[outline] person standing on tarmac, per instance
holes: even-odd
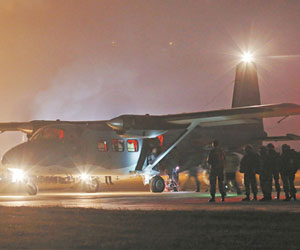
[[[297,191],[294,184],[295,175],[297,171],[298,168],[296,164],[297,160],[297,156],[295,151],[291,149],[289,145],[285,144],[282,145],[281,164],[281,176],[286,197],[285,201],[289,201],[292,197],[295,201],[296,199],[296,193]]]
[[[273,144],[272,143],[268,143],[270,144],[267,144],[267,156],[268,154],[267,161],[267,167],[272,169],[272,176],[274,180],[275,186],[275,187],[277,194],[276,199],[279,200],[280,200],[280,194],[281,190],[279,182],[279,178],[280,162],[280,154],[275,151],[275,148]]]
[[[267,165],[268,158],[267,151],[266,147],[262,146],[260,149],[260,173],[259,171],[260,184],[263,195],[263,198],[259,200],[262,201],[268,201],[272,200],[272,169],[268,163]]]
[[[230,183],[232,184],[236,191],[238,195],[241,194],[241,191],[238,184],[236,180],[236,172],[239,166],[240,161],[238,156],[235,153],[231,152],[227,152],[225,155],[225,189],[229,189]]]
[[[208,202],[215,202],[216,184],[217,178],[218,180],[219,191],[221,194],[222,202],[226,201],[225,200],[226,193],[225,192],[224,185],[223,180],[224,182],[224,174],[225,156],[223,151],[219,145],[219,142],[215,139],[212,144],[213,149],[211,151],[208,157],[207,163],[211,165],[209,180],[210,180],[210,190],[211,198]]]
[[[241,201],[250,201],[250,184],[253,195],[253,200],[257,200],[257,188],[256,173],[259,172],[260,164],[260,160],[258,154],[255,153],[251,145],[247,145],[246,147],[245,145],[245,154],[242,159],[240,165],[240,172],[245,174],[244,175],[244,183],[246,191],[246,197]]]

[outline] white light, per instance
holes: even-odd
[[[249,52],[245,52],[242,56],[242,61],[248,63],[252,62],[254,59],[253,54],[252,54]]]
[[[90,176],[88,174],[84,173],[83,172],[80,176],[80,178],[82,181],[86,181],[90,179],[89,178]]]
[[[11,168],[9,169],[12,173],[12,182],[20,182],[24,181],[25,177],[25,173],[24,171],[20,169]]]

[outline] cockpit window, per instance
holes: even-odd
[[[61,140],[65,138],[64,130],[57,128],[43,128],[45,129],[38,130],[36,134],[30,139],[33,140],[44,139],[53,140]]]

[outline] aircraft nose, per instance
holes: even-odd
[[[2,164],[7,164],[21,166],[32,166],[40,164],[49,165],[48,163],[61,159],[63,155],[62,149],[56,144],[47,144],[41,143],[25,142],[25,143],[18,145],[10,150],[6,153],[4,155],[2,159]]]
[[[27,156],[27,147],[26,143],[23,143],[11,149],[4,154],[2,158],[2,164],[21,164],[23,161],[25,157],[26,154]]]
[[[5,153],[2,158],[1,162],[3,165],[8,164],[9,164],[9,158],[8,153]]]

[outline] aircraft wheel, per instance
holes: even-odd
[[[91,179],[87,184],[86,182],[86,191],[90,193],[93,193],[98,191],[99,187],[99,182],[98,180],[94,178],[95,179]]]
[[[164,179],[160,176],[154,176],[151,180],[150,186],[150,190],[155,193],[160,193],[164,191],[165,187],[165,183]]]
[[[36,195],[38,190],[38,188],[36,184],[32,183],[27,183],[26,186],[26,190],[29,195]]]

